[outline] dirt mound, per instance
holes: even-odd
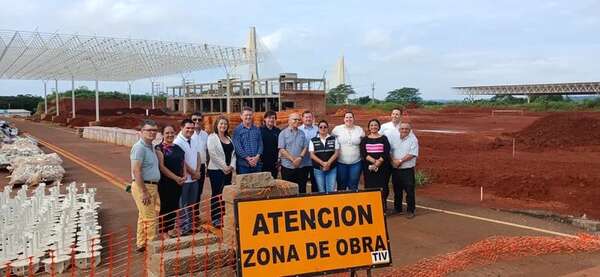
[[[127,115],[128,114],[146,115],[146,109],[142,108],[137,108],[135,107],[131,109],[127,108],[101,109],[100,114],[102,116]],[[77,111],[77,114],[84,115],[92,116],[96,113],[95,109],[82,109]],[[149,109],[149,115],[158,115],[162,116],[165,115],[169,115],[161,109]]]
[[[127,129],[133,129],[137,128],[140,124],[142,119],[138,118],[129,116],[118,116],[120,117],[115,117],[103,119],[101,121],[101,126],[110,127],[117,127]]]
[[[89,122],[92,121],[91,119],[87,118],[79,117],[74,118],[76,119],[71,119],[69,122],[68,126],[71,127],[80,127],[89,126]]]
[[[568,148],[578,146],[600,145],[600,120],[580,114],[562,113],[545,116],[535,121],[531,125],[520,131],[513,134],[517,141],[517,145],[524,145],[531,149],[558,148]]]

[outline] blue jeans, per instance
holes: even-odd
[[[336,190],[335,185],[336,183],[337,169],[335,168],[328,171],[322,171],[318,169],[315,168],[313,169],[316,185],[318,188],[318,192],[326,192],[326,193],[335,191]]]
[[[361,160],[353,164],[349,164],[337,163],[337,172],[338,190],[358,190],[358,186],[362,167]]]
[[[262,163],[260,162],[254,167],[245,166],[241,164],[238,162],[236,162],[236,173],[239,174],[244,174],[261,172],[262,170]]]
[[[181,194],[180,203],[180,207],[184,208],[191,205],[196,204],[197,197],[199,189],[199,185],[197,181],[192,181],[194,182],[184,183]],[[190,232],[193,227],[193,221],[194,209],[198,209],[198,206],[193,206],[187,208],[183,210],[183,219],[181,222],[181,231],[184,233]]]

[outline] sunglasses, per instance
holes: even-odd
[[[326,129],[329,127],[327,126],[322,125],[324,126],[319,126],[319,129]]]
[[[195,118],[191,120],[194,122],[202,121],[202,118]]]

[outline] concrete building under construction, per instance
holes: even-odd
[[[277,111],[288,109],[304,109],[309,110],[318,115],[324,115],[326,106],[325,79],[300,78],[294,73],[281,73],[278,77],[272,78],[249,80],[242,80],[235,78],[225,79],[212,83],[186,83],[179,86],[167,87],[167,108],[174,111],[188,113],[198,111],[208,113],[231,113],[240,112],[244,106],[252,107],[255,111],[262,112],[270,110]]]

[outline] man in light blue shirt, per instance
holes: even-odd
[[[288,123],[288,127],[281,131],[278,138],[278,146],[281,159],[281,171],[282,179],[298,184],[299,192],[304,194],[306,191],[306,180],[307,174],[301,166],[302,160],[307,151],[308,144],[303,131],[298,129],[298,125],[300,125],[300,116],[298,113],[294,113],[289,116]]]
[[[318,130],[318,126],[314,125],[314,116],[311,111],[305,110],[302,114],[302,125],[298,129],[304,132],[308,145],[313,137],[317,136]],[[304,156],[300,166],[307,176],[305,179],[308,180],[310,177],[311,187],[311,192],[318,192],[318,188],[316,184],[316,180],[314,176],[314,172],[310,155],[308,151]],[[306,186],[306,184],[303,185]]]

